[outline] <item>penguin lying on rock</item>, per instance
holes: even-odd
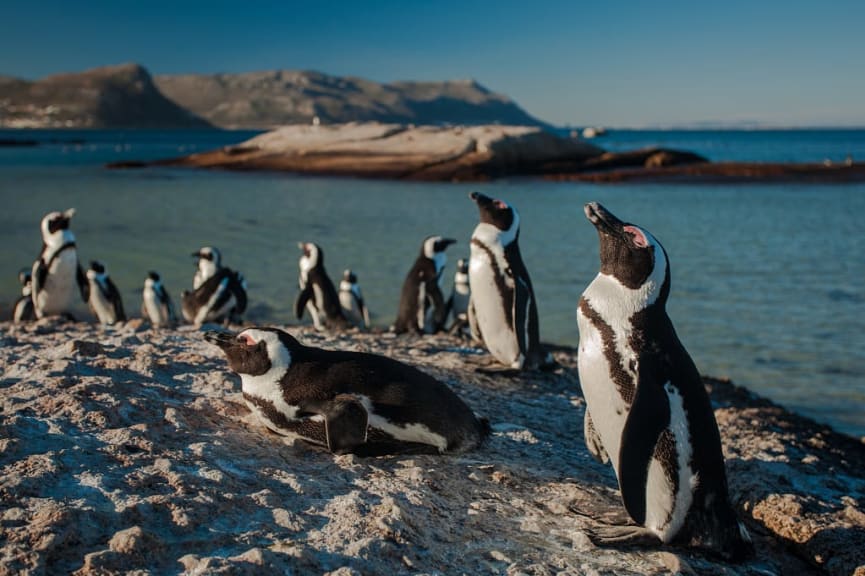
[[[477,417],[449,387],[420,370],[387,357],[360,352],[334,351],[305,346],[280,329],[259,327],[246,329],[238,334],[207,332],[205,338],[222,349],[227,358],[230,369],[240,375],[244,399],[250,409],[268,429],[279,434],[298,438],[325,447],[335,454],[352,453],[363,456],[403,453],[461,453],[479,447],[490,431],[489,422]]]
[[[580,382],[587,404],[584,423],[586,447],[601,462],[612,462],[627,512],[639,526],[603,527],[589,535],[600,544],[662,542],[704,547],[731,560],[740,560],[754,554],[750,536],[730,503],[719,430],[700,374],[678,338],[665,309],[670,289],[670,269],[667,255],[661,244],[646,229],[624,223],[598,203],[588,203],[583,211],[597,230],[600,242],[600,272],[581,296],[577,313],[580,337],[578,363]]]

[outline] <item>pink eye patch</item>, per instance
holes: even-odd
[[[508,208],[507,204],[500,200],[495,200],[493,204],[498,209],[499,209],[503,210]]]
[[[649,243],[644,233],[638,228],[634,226],[625,226],[624,231],[631,235],[632,235],[634,244],[636,246],[642,248],[648,247]]]
[[[248,335],[242,334],[237,337],[238,341],[246,345],[251,346],[255,345],[256,343],[252,337]]]

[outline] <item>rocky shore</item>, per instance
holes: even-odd
[[[267,432],[251,416],[241,398],[238,378],[227,371],[221,352],[188,326],[175,331],[153,331],[136,319],[116,328],[46,319],[26,326],[0,325],[0,574],[217,573],[450,574],[665,574],[865,574],[865,445],[789,412],[726,381],[707,378],[727,456],[732,498],[757,542],[758,558],[743,565],[728,565],[699,553],[680,549],[621,550],[595,548],[584,532],[595,520],[625,518],[612,469],[592,460],[581,438],[584,407],[577,376],[575,350],[555,349],[558,371],[511,377],[477,371],[490,363],[484,352],[448,336],[397,338],[389,334],[324,335],[299,326],[287,328],[308,345],[382,353],[423,368],[452,387],[475,410],[490,418],[494,434],[480,450],[460,456],[411,456],[368,458],[336,456]]]
[[[672,182],[848,182],[865,180],[865,163],[819,164],[748,163],[740,162],[713,163],[694,152],[659,148],[649,148],[620,152],[608,152],[586,141],[562,137],[535,126],[482,125],[478,126],[417,126],[412,124],[352,123],[312,125],[302,124],[284,126],[237,145],[181,157],[147,162],[132,160],[110,163],[108,168],[143,168],[149,166],[174,166],[249,171],[277,171],[303,174],[371,178],[439,181],[481,181],[509,177],[543,177],[549,179],[608,183],[633,181]]]

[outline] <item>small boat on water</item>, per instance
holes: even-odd
[[[606,135],[607,131],[604,127],[587,127],[583,129],[581,134],[584,139],[589,139],[601,136]]]

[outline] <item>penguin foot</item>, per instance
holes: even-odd
[[[642,526],[630,525],[621,526],[607,525],[597,525],[583,530],[595,546],[625,547],[653,547],[662,544],[657,535]]]

